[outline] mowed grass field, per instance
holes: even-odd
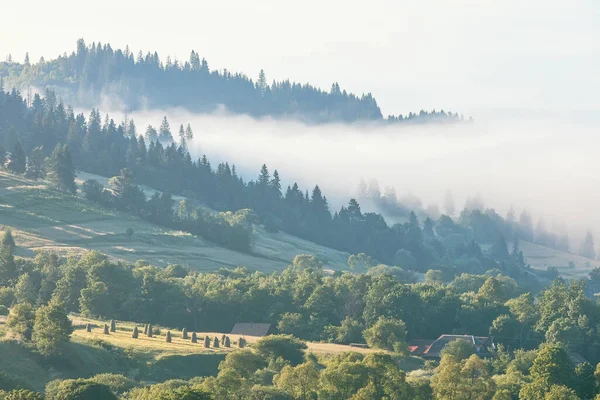
[[[238,348],[240,335],[235,335],[224,332],[196,332],[198,339],[198,343],[192,343],[190,339],[183,339],[180,330],[170,330],[164,327],[153,327],[160,329],[160,334],[155,335],[151,338],[143,334],[144,326],[130,322],[116,322],[116,332],[110,332],[108,335],[104,334],[104,324],[110,325],[110,321],[102,321],[73,316],[72,319],[74,330],[71,341],[82,343],[88,343],[100,340],[116,347],[126,349],[145,354],[155,359],[159,359],[164,356],[216,353],[221,353],[225,354]],[[377,349],[361,348],[329,343],[307,342],[307,351],[324,355],[337,354],[350,351],[365,354],[382,351]],[[231,340],[231,347],[225,347],[221,343],[219,348],[213,348],[213,341],[216,336],[220,340],[225,333]],[[243,336],[251,347],[261,337],[249,336]],[[135,339],[131,337],[134,327],[138,325],[139,337]],[[210,348],[204,347],[204,339],[207,335],[211,340]],[[171,332],[172,342],[166,343],[166,336],[167,330]],[[87,322],[93,326],[91,332],[87,332],[86,327]]]
[[[243,253],[224,248],[198,237],[183,232],[167,230],[130,215],[103,208],[78,196],[71,196],[50,190],[43,181],[32,181],[0,171],[0,225],[12,227],[20,256],[32,256],[36,250],[53,251],[64,255],[92,250],[97,250],[114,258],[132,262],[142,259],[156,265],[180,264],[201,271],[215,270],[224,267],[246,266],[250,268],[266,271],[280,270],[286,267],[296,255],[305,253],[314,254],[325,262],[327,268],[336,269],[346,268],[348,254],[317,245],[281,232],[274,234],[268,233],[261,227],[255,227],[255,245],[252,253]],[[133,228],[134,236],[128,237],[125,233],[128,228]],[[78,184],[92,176],[84,175],[78,179]]]
[[[520,241],[519,245],[528,264],[537,269],[545,269],[549,267],[556,267],[561,275],[567,278],[576,279],[583,278],[587,278],[590,271],[595,267],[600,266],[600,261],[596,261],[585,258],[578,255],[545,247],[532,243]]]

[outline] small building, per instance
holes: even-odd
[[[273,325],[266,323],[236,323],[232,329],[231,334],[239,335],[244,336],[255,336],[260,337],[269,335],[273,333]]]
[[[482,337],[470,335],[454,335],[444,334],[435,340],[428,340],[420,339],[412,340],[408,342],[409,351],[416,356],[421,356],[425,358],[440,358],[442,349],[449,343],[455,340],[462,340],[472,345],[474,349],[474,353],[482,358],[493,357],[496,346],[493,342],[493,337]]]

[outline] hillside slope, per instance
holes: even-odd
[[[198,270],[213,270],[224,267],[246,266],[250,268],[269,271],[285,268],[297,254],[313,253],[323,260],[328,268],[337,269],[345,268],[348,254],[334,250],[282,233],[268,233],[261,227],[256,227],[254,250],[252,254],[243,253],[224,248],[198,237],[182,232],[170,231],[127,214],[105,209],[82,198],[67,195],[51,190],[41,181],[32,181],[0,171],[0,223],[13,228],[20,256],[32,256],[36,250],[51,250],[61,254],[80,253],[89,250],[97,250],[112,257],[132,262],[144,259],[155,265],[180,264]],[[127,228],[132,228],[134,233],[130,238],[125,234]]]

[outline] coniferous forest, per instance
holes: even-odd
[[[183,107],[193,112],[213,112],[222,105],[233,114],[245,114],[255,117],[294,118],[313,123],[369,121],[406,122],[456,122],[465,118],[457,113],[441,111],[421,111],[404,115],[390,115],[384,119],[375,99],[370,93],[358,96],[341,89],[339,83],[333,83],[329,91],[324,91],[313,86],[289,81],[269,82],[264,71],[260,71],[255,81],[241,73],[211,70],[207,61],[193,50],[188,60],[160,59],[158,53],[134,53],[128,49],[114,49],[108,44],[94,43],[88,47],[81,38],[77,43],[76,51],[48,61],[42,59],[35,63],[27,56],[23,64],[10,61],[0,63],[0,76],[10,88],[14,86],[24,91],[31,86],[43,89],[49,86],[56,88],[66,100],[83,106],[94,107],[105,97],[118,98],[130,111],[145,108]]]

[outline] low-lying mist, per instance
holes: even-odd
[[[195,159],[206,153],[214,167],[221,160],[234,164],[245,180],[256,178],[263,163],[272,171],[278,169],[284,186],[297,182],[304,189],[311,189],[317,183],[327,196],[334,211],[356,193],[361,178],[367,182],[376,179],[382,192],[393,187],[399,199],[408,194],[421,198],[424,208],[436,204],[443,212],[443,199],[448,190],[452,191],[458,210],[469,197],[480,196],[486,208],[493,208],[503,216],[512,205],[518,214],[527,208],[536,220],[543,218],[547,227],[565,222],[573,240],[572,248],[577,249],[580,239],[588,228],[600,234],[600,213],[596,212],[600,201],[598,124],[573,117],[549,116],[487,118],[470,123],[456,124],[398,125],[365,124],[349,125],[335,124],[314,126],[288,121],[262,120],[219,113],[212,115],[195,115],[180,109],[150,110],[129,115],[135,122],[139,133],[143,133],[148,124],[158,127],[163,117],[167,116],[176,139],[179,124],[191,124],[195,138],[187,145]],[[106,110],[116,119],[123,116],[117,112]]]

